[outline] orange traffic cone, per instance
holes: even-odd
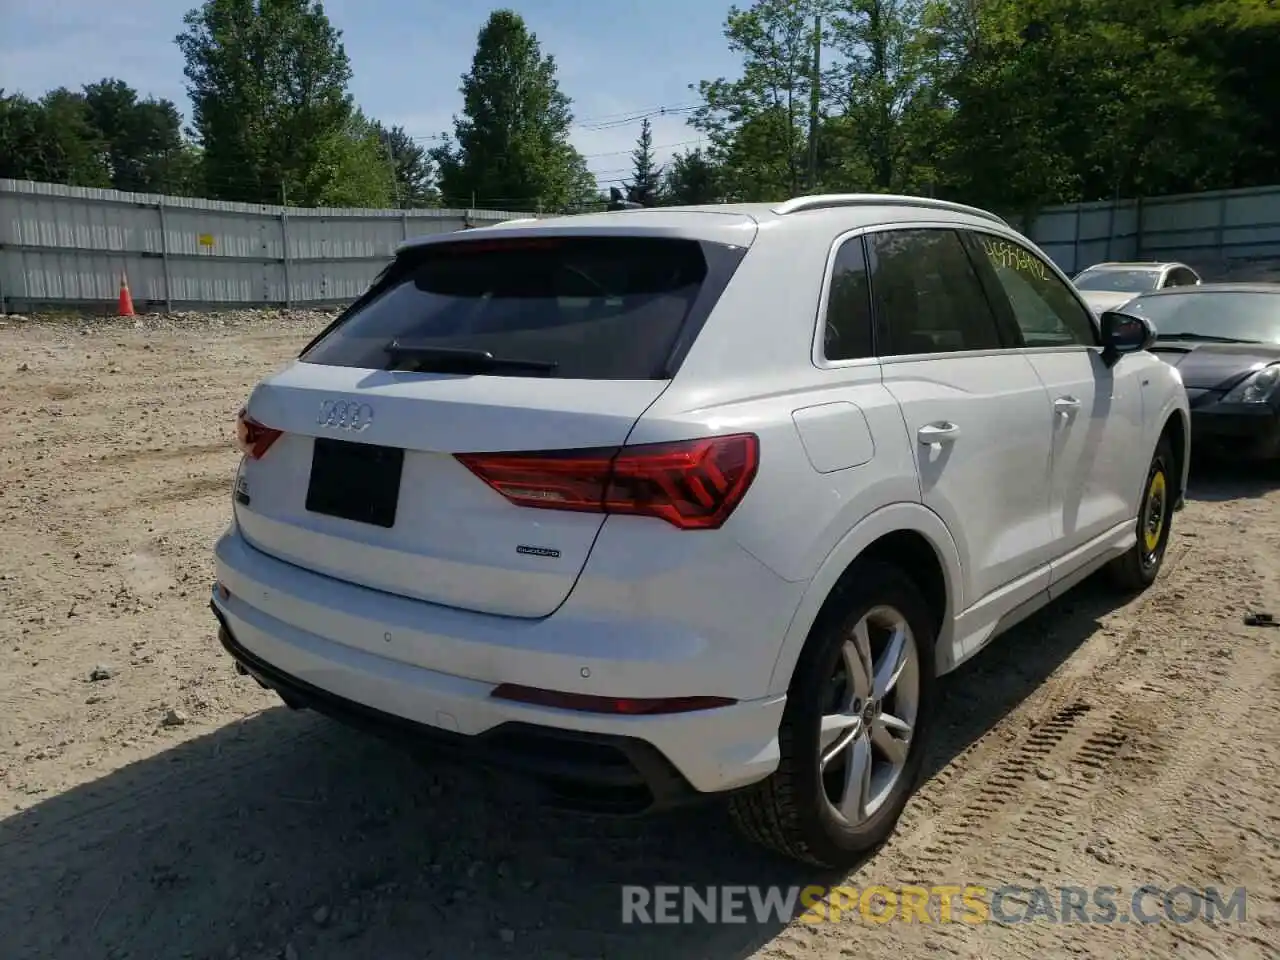
[[[127,275],[122,272],[121,285],[120,283],[118,306],[118,315],[124,317],[131,317],[135,316],[135,312],[127,280]]]

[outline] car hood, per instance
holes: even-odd
[[[1135,292],[1095,291],[1080,291],[1087,304],[1098,314],[1117,308],[1135,298],[1139,294]]]
[[[1180,341],[1162,341],[1152,347],[1150,351],[1167,363],[1177,368],[1185,386],[1190,389],[1228,390],[1259,366],[1280,361],[1280,345],[1254,344],[1215,344]]]

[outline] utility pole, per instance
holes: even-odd
[[[396,208],[401,208],[401,200],[395,158],[392,149],[392,145],[389,136],[382,138],[382,144],[387,158],[392,187],[393,201]]]
[[[814,20],[811,87],[809,119],[808,179],[809,191],[815,191],[817,184],[818,150],[817,146],[820,102],[822,33],[821,28],[821,12],[815,12]]]

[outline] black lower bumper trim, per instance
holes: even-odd
[[[346,699],[287,674],[246,650],[235,638],[216,602],[210,605],[220,625],[219,640],[240,669],[280,695],[289,706],[316,710],[348,725],[362,729],[416,752],[423,748],[432,753],[521,775],[541,786],[550,805],[596,814],[632,816],[692,803],[713,796],[697,792],[654,745],[631,737],[574,731],[509,721],[473,737],[424,724]]]
[[[1247,415],[1208,411],[1192,411],[1191,445],[1193,454],[1206,455],[1215,459],[1260,461],[1280,458],[1280,415],[1268,408]]]

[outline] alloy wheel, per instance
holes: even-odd
[[[825,797],[833,812],[850,826],[857,826],[871,817],[885,804],[904,773],[919,709],[921,667],[914,636],[904,614],[890,606],[875,606],[859,619],[844,641],[830,683],[819,736],[820,767]]]

